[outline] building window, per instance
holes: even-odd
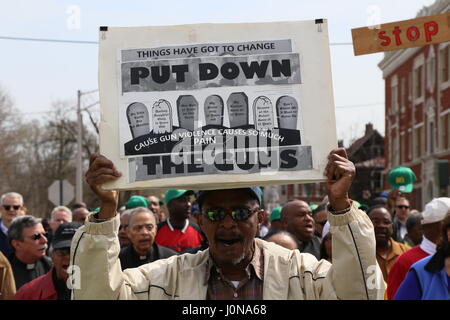
[[[426,67],[427,73],[427,87],[428,91],[432,93],[434,90],[435,85],[436,81],[436,77],[435,73],[436,63],[435,55],[433,46],[429,46],[429,51],[427,61],[427,69]]]
[[[398,83],[397,76],[393,76],[391,80],[391,111],[390,113],[391,115],[397,113],[398,107]]]
[[[423,124],[415,129],[414,146],[414,150],[415,150],[414,155],[415,159],[416,157],[418,158],[422,156],[423,144]]]
[[[410,102],[412,99],[413,84],[412,77],[412,72],[410,71],[408,75],[408,85],[407,83],[408,90],[408,101]]]
[[[445,83],[449,81],[450,79],[450,48],[447,44],[446,46],[441,48],[440,51],[439,61],[440,69],[440,79],[441,83]]]
[[[447,148],[450,149],[450,114],[447,114],[447,132],[446,132],[447,134],[445,139],[447,144]]]
[[[413,94],[414,104],[416,105],[422,103],[424,99],[424,61],[424,56],[425,55],[421,54],[414,60],[413,71]]]
[[[413,141],[412,136],[412,131],[409,131],[408,134],[408,146],[409,144],[408,153],[408,161],[412,160]]]
[[[429,146],[428,150],[430,154],[434,153],[434,121],[430,121],[429,123],[428,130],[429,128],[428,139],[428,146]]]
[[[415,97],[416,99],[421,98],[423,94],[422,93],[423,87],[422,89],[423,66],[420,66],[414,70],[414,87]]]
[[[402,113],[405,112],[405,95],[406,83],[405,85],[406,79],[404,78],[402,78],[400,82],[401,83],[400,88],[400,110]]]
[[[406,162],[406,151],[405,153],[406,148],[406,144],[405,140],[406,136],[405,136],[404,132],[400,134],[400,145],[399,160],[400,164]]]

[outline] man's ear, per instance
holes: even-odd
[[[264,209],[260,209],[258,212],[258,224],[261,224],[263,222],[265,215],[265,211]]]
[[[13,240],[12,239],[11,244],[14,248],[16,251],[21,248],[22,244],[22,241],[17,240]]]

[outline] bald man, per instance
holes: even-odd
[[[312,216],[312,211],[309,205],[304,201],[298,200],[294,200],[287,203],[283,208],[281,214],[282,218],[281,219],[283,229],[294,235],[299,243],[299,250],[303,253],[309,253],[315,256],[320,261],[320,239],[314,235],[314,220]]]

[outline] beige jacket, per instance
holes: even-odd
[[[0,251],[0,300],[10,300],[14,299],[16,291],[15,279],[14,278],[12,268],[7,258]]]
[[[364,212],[353,207],[348,213],[341,215],[328,215],[333,236],[333,265],[324,260],[319,261],[312,255],[286,249],[275,244],[255,238],[255,245],[262,247],[264,255],[264,276],[263,299],[383,299],[384,291],[383,277],[376,260],[375,241],[372,223]],[[113,219],[100,223],[88,222],[78,229],[72,241],[71,256],[71,265],[78,266],[72,276],[75,284],[72,294],[72,299],[180,299],[185,300],[206,299],[207,284],[205,280],[206,266],[209,256],[209,249],[193,254],[185,254],[147,264],[140,267],[122,271],[118,257],[120,249],[118,238],[120,220],[118,215]]]

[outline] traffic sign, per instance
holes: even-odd
[[[74,196],[74,187],[66,180],[55,180],[48,189],[48,198],[53,204],[57,205],[67,205],[73,200]]]

